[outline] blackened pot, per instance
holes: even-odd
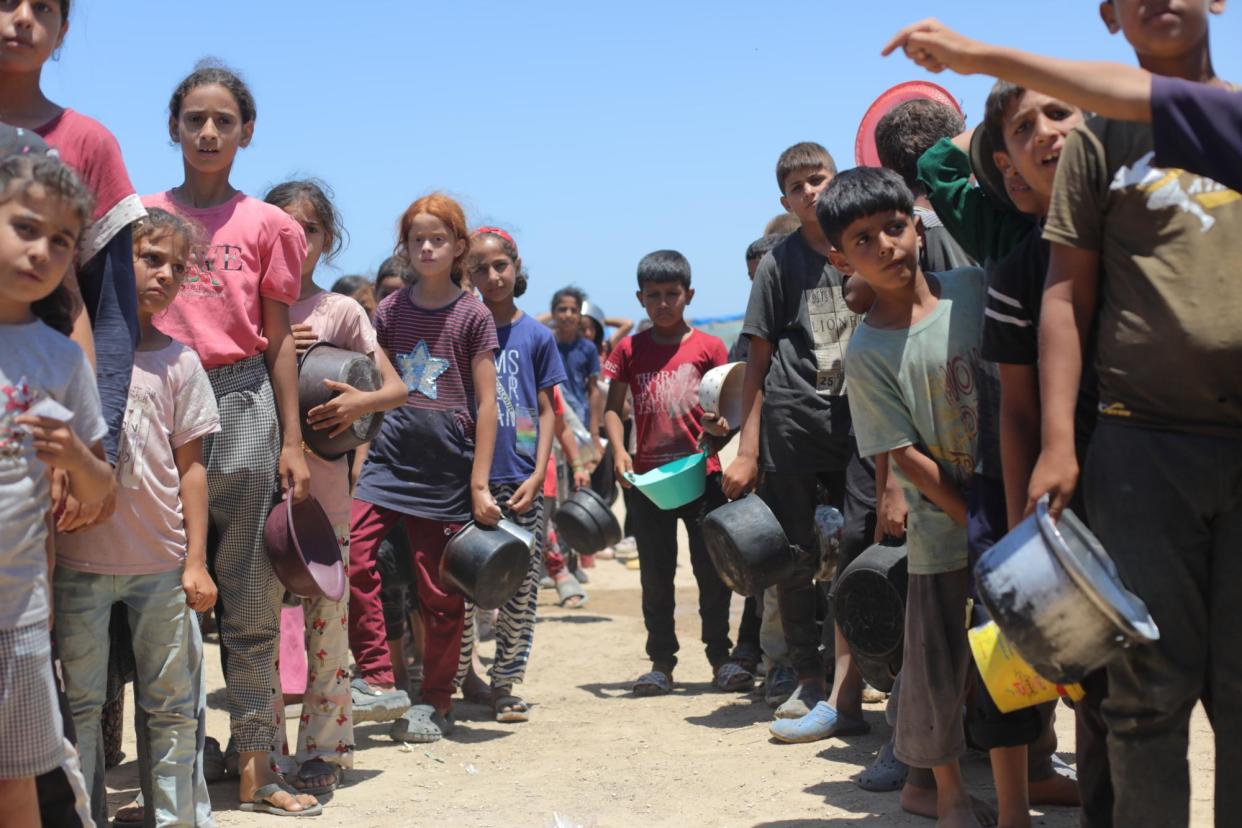
[[[759,496],[752,494],[719,507],[708,514],[703,521],[702,530],[707,550],[723,581],[736,592],[745,596],[753,596],[789,577],[795,565],[795,554],[784,531],[768,506]]]
[[[503,519],[496,527],[484,526],[473,522],[469,523],[450,539],[441,558],[440,575],[442,580],[462,593],[480,608],[488,610],[499,608],[519,591],[529,570],[534,538],[530,533]]]
[[[833,616],[852,652],[864,657],[871,662],[888,666],[894,674],[900,667],[904,642],[905,607],[907,592],[907,557],[905,544],[891,545],[875,544],[858,555],[834,581],[830,593]]]
[[[559,537],[574,550],[582,554],[594,554],[619,542],[623,536],[621,526],[605,500],[592,490],[584,487],[576,491],[561,505],[555,516],[556,527]]]
[[[324,379],[347,384],[363,391],[374,391],[382,386],[382,378],[373,360],[368,355],[337,348],[323,341],[311,346],[299,359],[299,412],[304,443],[318,455],[326,459],[333,460],[345,455],[349,451],[373,439],[379,431],[383,418],[383,412],[363,415],[336,437],[329,437],[330,429],[313,430],[307,421],[309,411],[329,401],[340,393],[325,386]]]

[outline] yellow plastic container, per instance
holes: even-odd
[[[1059,685],[1042,678],[1018,653],[1004,637],[995,621],[969,630],[968,635],[972,652],[986,688],[999,710],[1006,713],[1054,700],[1063,695],[1075,701],[1081,700],[1086,694],[1079,684]]]

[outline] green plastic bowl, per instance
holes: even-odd
[[[673,510],[692,502],[704,495],[706,480],[706,454],[700,452],[671,462],[640,475],[628,474],[627,479],[641,492],[662,510]]]

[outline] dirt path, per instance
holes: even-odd
[[[521,692],[534,706],[529,724],[495,724],[486,708],[462,703],[456,708],[460,724],[452,739],[429,746],[400,746],[388,739],[386,725],[360,725],[356,768],[316,824],[371,826],[548,826],[559,813],[567,826],[754,826],[931,826],[932,822],[901,813],[896,794],[876,795],[859,791],[850,778],[869,762],[890,731],[879,705],[869,707],[870,736],[805,745],[777,745],[766,734],[771,712],[758,697],[720,693],[710,688],[710,672],[698,641],[696,600],[688,560],[678,570],[678,630],[682,645],[677,692],[664,698],[638,699],[628,694],[628,683],[645,669],[638,574],[613,561],[601,561],[591,572],[590,605],[576,612],[551,606],[552,593],[544,591],[529,678]],[[1197,712],[1193,730],[1196,826],[1211,825],[1211,773],[1214,763],[1206,719]],[[213,801],[221,827],[274,825],[273,818],[239,813],[234,783],[212,785]],[[217,648],[211,644],[207,656],[210,690],[209,731],[223,742],[228,734]],[[125,747],[127,761],[108,775],[118,803],[137,787],[132,733]],[[991,796],[988,767],[975,756],[966,761],[967,777],[976,793]],[[1073,763],[1073,723],[1068,709],[1059,709],[1057,726],[1063,758]],[[1077,826],[1076,811],[1053,808],[1035,818],[1036,826]]]

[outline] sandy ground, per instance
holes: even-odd
[[[873,728],[868,736],[803,745],[778,745],[766,731],[772,714],[758,695],[724,694],[710,687],[710,671],[698,642],[697,595],[684,547],[678,574],[677,620],[682,649],[675,693],[664,698],[638,699],[628,692],[630,682],[646,669],[638,574],[613,561],[601,561],[590,572],[590,605],[578,611],[555,608],[552,592],[543,591],[533,656],[522,694],[533,706],[530,723],[497,724],[487,708],[459,702],[457,732],[448,740],[431,745],[398,745],[387,737],[387,724],[357,727],[357,764],[316,822],[363,828],[400,825],[491,826],[754,826],[931,826],[931,821],[903,814],[896,795],[860,791],[850,779],[869,763],[890,732],[880,704],[867,707],[866,718]],[[1212,825],[1211,780],[1214,764],[1210,730],[1200,710],[1193,721],[1194,826]],[[235,782],[212,785],[213,802],[220,826],[274,825],[273,818],[239,812]],[[209,732],[224,742],[228,731],[217,647],[208,645],[207,661],[210,690]],[[137,789],[132,732],[125,745],[126,762],[108,774],[114,809]],[[992,797],[989,768],[980,756],[965,760],[966,777],[977,796]],[[1062,758],[1073,764],[1073,722],[1070,710],[1059,708],[1057,722]],[[1076,810],[1056,808],[1036,813],[1035,826],[1077,826]],[[734,597],[734,628],[743,601]]]

